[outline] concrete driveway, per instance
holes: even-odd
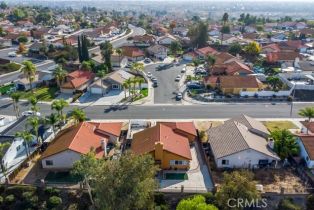
[[[111,90],[111,91],[103,96],[102,95],[86,93],[82,96],[80,97],[79,102],[81,104],[86,104],[91,103],[94,105],[113,105],[118,104],[123,98],[124,100],[125,95],[124,91],[116,90]],[[128,92],[127,95],[128,97]]]
[[[176,93],[179,89],[180,87],[179,82],[176,82],[175,79],[177,75],[181,75],[183,78],[183,73],[181,73],[183,66],[184,65],[176,66],[163,70],[156,70],[156,67],[161,64],[153,64],[151,65],[147,65],[145,68],[145,72],[151,72],[154,77],[157,78],[158,82],[158,87],[154,88],[154,103],[157,104],[181,104],[181,101],[177,101],[176,98]]]

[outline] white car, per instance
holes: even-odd
[[[16,52],[9,52],[8,55],[10,57],[16,57],[17,56]]]
[[[150,78],[152,77],[152,73],[151,72],[147,72],[147,77]]]
[[[187,72],[186,71],[186,67],[183,67],[181,71],[183,73]]]
[[[178,75],[175,79],[175,81],[180,81],[181,79],[181,75]]]
[[[32,116],[32,115],[40,117],[41,115],[42,114],[38,112],[34,112],[30,110],[28,111],[26,111],[22,112],[22,116]]]
[[[183,99],[182,98],[182,93],[180,92],[179,91],[176,95],[176,99],[179,100]]]

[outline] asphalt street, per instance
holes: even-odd
[[[203,105],[154,105],[140,106],[132,105],[110,106],[86,106],[84,107],[80,106],[86,113],[88,118],[93,119],[198,119],[221,118],[228,118],[242,114],[246,114],[253,117],[260,118],[290,118],[290,105],[286,103],[273,105],[269,104],[215,104]],[[0,115],[15,115],[11,101],[7,100],[0,100]],[[298,103],[293,105],[293,113],[292,117],[299,117],[297,113],[299,109],[309,106],[307,103]],[[43,115],[47,115],[51,113],[50,104],[39,104],[40,111]],[[21,111],[29,110],[28,102],[20,102],[20,107]],[[66,108],[65,111],[69,111],[76,106],[71,106]]]
[[[176,66],[163,70],[156,70],[156,67],[161,64],[153,64],[145,67],[145,73],[149,72],[153,74],[153,78],[154,76],[158,81],[158,87],[154,88],[154,103],[157,104],[180,104],[181,102],[176,100],[176,92],[178,92],[179,88],[179,82],[176,82],[175,79],[178,75],[182,75],[184,74],[180,73],[184,65]]]
[[[128,43],[128,42],[127,38],[131,36],[142,35],[143,35],[147,32],[142,28],[136,27],[132,25],[129,25],[129,28],[134,31],[133,32],[123,37],[123,38],[112,41],[111,42],[111,43],[114,49],[115,48],[122,47],[123,45]]]

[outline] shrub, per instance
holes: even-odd
[[[3,202],[3,198],[4,197],[0,196],[0,206]]]
[[[157,194],[156,192],[154,196],[155,204],[158,206],[166,204],[165,197],[164,199],[164,194],[159,192]]]
[[[5,197],[5,203],[10,204],[14,202],[15,198],[13,194],[11,194]]]
[[[60,190],[55,188],[49,187],[48,186],[45,190],[45,194],[49,195],[50,196],[59,196],[60,192]]]
[[[48,203],[48,208],[53,208],[58,206],[62,203],[62,199],[60,197],[56,196],[53,196],[49,198]]]
[[[25,192],[33,192],[33,194],[36,190],[36,187],[30,186],[11,186],[13,187],[8,187],[5,191],[6,194],[12,194],[17,197],[19,197]]]
[[[68,210],[78,210],[79,209],[78,204],[74,203],[72,204],[70,204],[68,208]]]
[[[206,203],[209,204],[215,204],[215,200],[216,202],[215,197],[211,192],[207,192],[209,193],[202,194],[205,198]]]

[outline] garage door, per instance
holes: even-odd
[[[91,93],[94,94],[102,94],[102,89],[100,88],[91,88]]]

